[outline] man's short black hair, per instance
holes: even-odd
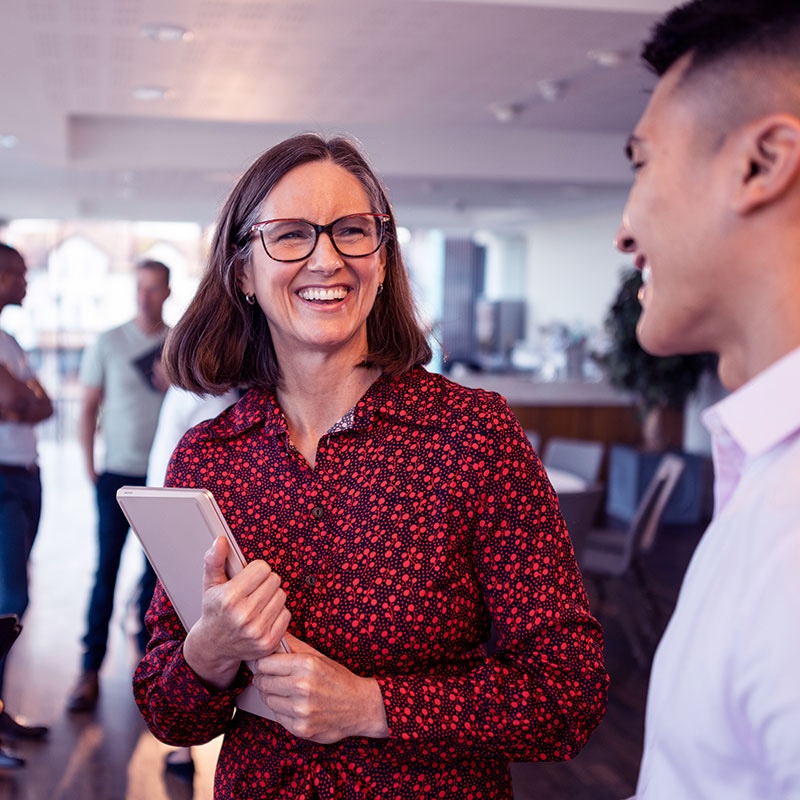
[[[651,36],[642,49],[642,59],[660,77],[679,59],[687,53],[692,53],[691,70],[706,65],[732,54],[800,58],[800,0],[692,0],[673,9],[652,30]]]

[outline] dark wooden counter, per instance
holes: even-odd
[[[544,448],[549,437],[558,436],[603,441],[608,446],[615,444],[638,445],[641,441],[641,426],[637,409],[631,396],[617,391],[604,382],[558,381],[544,382],[522,375],[471,373],[456,373],[449,377],[463,385],[495,391],[504,396],[524,429],[538,432],[541,438],[540,449]]]

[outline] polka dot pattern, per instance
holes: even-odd
[[[186,746],[226,733],[216,776],[215,798],[512,798],[508,761],[569,759],[578,752],[604,714],[608,679],[602,661],[602,633],[590,610],[555,495],[540,463],[505,401],[496,394],[465,388],[420,368],[398,378],[381,377],[357,404],[348,419],[320,440],[314,470],[290,444],[285,420],[272,395],[254,390],[221,416],[191,430],[176,449],[168,475],[168,485],[207,487],[216,497],[247,559],[265,558],[282,577],[292,615],[291,632],[360,675],[376,677],[382,689],[390,739],[349,738],[332,745],[319,745],[293,737],[274,723],[240,712],[231,717],[236,695],[250,678],[244,666],[232,690],[210,695],[181,658],[184,631],[160,586],[148,615],[154,638],[134,678],[135,696],[152,731],[165,741]],[[493,624],[498,648],[489,656],[485,648]]]

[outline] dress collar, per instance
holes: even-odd
[[[384,374],[378,377],[352,409],[352,422],[349,429],[364,429],[369,427],[380,417],[394,418],[404,424],[427,425],[434,421],[437,415],[435,409],[440,399],[431,376],[422,366],[396,377],[391,377]],[[266,435],[278,436],[287,432],[286,420],[274,394],[263,389],[255,388],[248,391],[220,422],[224,427],[215,431],[216,435],[236,436],[255,426],[262,425]]]

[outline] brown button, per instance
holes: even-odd
[[[313,575],[307,575],[305,579],[305,583],[310,587],[314,587],[315,586],[317,582],[317,578],[316,576],[312,574]]]
[[[324,509],[319,506],[314,506],[311,511],[312,516],[316,519],[321,519],[324,514]]]

